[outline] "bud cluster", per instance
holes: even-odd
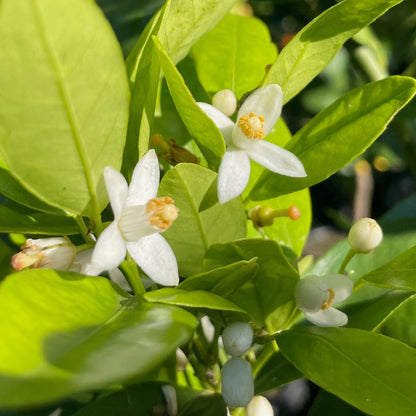
[[[244,358],[238,357],[249,350],[252,343],[253,337],[253,331],[249,324],[242,322],[235,322],[225,328],[222,334],[222,338],[225,351],[233,357],[224,364],[222,371],[222,387],[221,392],[225,402],[231,407],[242,407],[247,405],[250,401],[254,394],[254,389],[253,376],[251,366]]]

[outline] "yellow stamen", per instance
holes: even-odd
[[[249,115],[244,115],[240,117],[238,121],[238,125],[246,136],[251,139],[257,139],[261,140],[265,137],[264,126],[264,122],[265,120],[263,116],[258,116],[254,113],[250,113]]]
[[[155,198],[149,201],[146,206],[146,211],[152,214],[149,219],[150,224],[157,227],[162,230],[165,230],[169,228],[178,215],[178,208],[174,204],[174,200],[169,197],[158,197],[160,198]]]
[[[329,296],[327,300],[322,303],[321,308],[323,310],[325,310],[331,307],[333,300],[335,297],[335,292],[333,289],[329,288],[328,290]]]

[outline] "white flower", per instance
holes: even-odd
[[[299,309],[304,312],[306,319],[316,325],[324,327],[332,327],[343,326],[348,322],[348,318],[346,314],[332,307],[332,304],[337,304],[349,297],[353,289],[353,283],[351,279],[341,274],[332,274],[321,277],[312,274],[304,278],[298,282],[295,291],[296,302]]]
[[[236,123],[214,107],[205,103],[198,103],[201,108],[214,122],[223,134],[227,149],[219,167],[218,186],[218,198],[220,203],[224,203],[240,195],[244,190],[248,182],[250,173],[250,158],[273,172],[292,177],[305,177],[306,173],[302,164],[297,157],[290,152],[269,142],[262,140],[271,130],[280,116],[282,107],[282,89],[276,84],[271,84],[256,90],[245,100],[238,111]]]
[[[374,219],[368,218],[362,218],[355,223],[351,228],[349,232],[348,239],[350,245],[353,250],[359,253],[367,253],[371,251],[377,247],[382,240],[383,236],[382,230],[378,223]]]
[[[272,406],[265,396],[257,395],[253,397],[249,403],[246,408],[246,415],[249,416],[272,416],[274,415],[274,411]]]
[[[124,259],[127,251],[134,260],[153,281],[166,286],[175,286],[179,283],[178,268],[175,256],[169,245],[160,233],[168,229],[177,216],[177,210],[172,199],[168,197],[156,198],[160,176],[158,160],[154,150],[150,150],[140,160],[134,170],[130,187],[121,173],[110,167],[104,168],[104,179],[115,219],[102,233],[99,237],[93,252],[91,263],[86,268],[86,274],[96,275],[104,271],[116,268]]]
[[[32,268],[48,268],[60,270],[68,270],[71,266],[74,260],[76,253],[76,248],[69,240],[63,237],[52,237],[54,238],[34,239],[27,239],[24,245],[21,247],[22,251],[14,255],[11,260],[11,265],[13,269],[20,270],[27,267]]]

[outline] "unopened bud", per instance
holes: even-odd
[[[224,346],[225,351],[229,354],[233,356],[238,356],[243,354],[250,348],[253,338],[253,331],[250,325],[244,322],[235,322],[225,328],[222,333],[222,338]]]
[[[75,247],[70,241],[63,237],[53,237],[55,238],[37,239],[27,239],[24,245],[21,247],[22,251],[14,255],[11,260],[11,265],[14,270],[21,270],[26,267],[33,268],[48,268],[62,270],[68,270],[71,266],[74,260],[76,253]]]
[[[246,415],[249,416],[273,416],[274,414],[273,408],[269,401],[263,396],[257,395],[252,398],[252,399],[249,403],[246,408]]]
[[[250,364],[242,358],[238,357],[233,357],[225,363],[222,369],[222,385],[221,392],[224,400],[229,407],[243,407],[247,405],[253,396],[254,392],[254,387],[252,370]]]
[[[166,402],[167,406],[166,409],[167,415],[172,416],[176,416],[178,412],[178,407],[176,391],[174,387],[170,385],[163,385],[162,387],[162,391],[165,397]]]
[[[291,206],[287,209],[282,209],[276,210],[271,207],[267,206],[260,206],[260,205],[253,208],[249,211],[249,217],[254,223],[257,227],[261,228],[265,226],[269,226],[273,224],[275,218],[280,217],[288,217],[293,220],[296,220],[300,218],[300,211],[298,207],[294,205]]]
[[[362,218],[355,223],[351,228],[348,236],[348,240],[350,245],[353,250],[359,253],[367,253],[371,251],[377,247],[380,243],[383,237],[382,230],[378,223],[374,219],[368,218]]]
[[[236,111],[237,105],[237,100],[232,90],[225,89],[218,92],[213,96],[212,101],[213,106],[219,110],[226,115],[230,116]]]

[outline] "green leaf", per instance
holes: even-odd
[[[206,309],[211,309],[221,311],[228,311],[241,313],[245,314],[245,311],[228,300],[216,294],[201,290],[190,291],[173,288],[163,288],[158,290],[147,292],[144,296],[147,301],[152,302],[157,302],[191,308]]]
[[[188,53],[195,42],[204,34],[213,28],[227,13],[237,0],[171,0],[166,3],[167,11],[159,37],[167,53],[175,64],[184,58]]]
[[[360,154],[382,133],[393,116],[412,98],[416,91],[416,80],[408,77],[393,76],[382,80],[364,85],[349,92],[314,117],[307,125],[297,132],[286,148],[301,160],[308,176],[304,178],[295,178],[285,177],[268,171],[261,176],[250,195],[250,199],[261,200],[292,192],[305,188],[322,181],[343,167]]]
[[[322,13],[300,31],[296,35],[280,53],[275,63],[270,69],[264,84],[278,83],[282,88],[284,101],[287,102],[306,86],[309,82],[325,68],[345,42],[360,30],[368,25],[392,7],[403,0],[344,0]]]
[[[0,240],[0,279],[1,281],[4,277],[12,272],[13,272],[10,262],[14,252],[4,241]]]
[[[246,233],[244,211],[240,200],[236,199],[225,204],[219,204],[216,195],[216,174],[208,169],[192,164],[179,164],[164,175],[159,188],[159,194],[171,196],[179,210],[178,218],[164,234],[164,236],[172,248],[178,261],[180,275],[186,277],[202,271],[202,262],[206,251],[212,244],[229,241],[244,237]]]
[[[228,414],[226,405],[220,393],[210,394],[212,393],[203,392],[191,402],[187,403],[181,411],[180,416],[210,416],[214,415],[219,416],[227,416]]]
[[[233,302],[242,308],[253,317],[256,325],[266,327],[270,335],[288,326],[294,318],[297,310],[294,299],[294,290],[299,278],[298,273],[295,267],[279,245],[273,241],[259,240],[252,240],[242,240],[226,244],[216,244],[209,249],[204,260],[204,269],[209,270],[224,266],[228,264],[243,260],[249,260],[257,256],[258,271],[250,280],[236,290],[229,298]]]
[[[73,273],[42,269],[26,271],[9,275],[0,286],[0,313],[3,318],[0,324],[3,342],[0,348],[0,406],[14,408],[50,402],[81,391],[99,388],[147,373],[160,364],[180,345],[189,339],[196,324],[195,318],[184,310],[170,306],[149,304],[140,300],[126,302],[125,293],[105,278],[83,276]]]
[[[36,210],[53,213],[62,213],[62,211],[48,205],[38,199],[24,188],[11,174],[0,153],[0,193],[9,199]]]
[[[27,215],[22,214],[15,211],[0,204],[0,233],[19,233],[57,235],[66,235],[79,234],[80,230],[76,222],[73,218],[69,217],[52,215],[52,214],[35,213]]]
[[[123,390],[114,393],[95,401],[76,412],[73,416],[114,416],[116,413],[124,416],[148,416],[152,414],[155,407],[166,407],[166,401],[161,388],[164,384],[157,382],[149,382],[128,386]]]
[[[12,175],[31,193],[45,203],[74,214],[98,215],[108,200],[101,177],[104,166],[120,167],[125,138],[129,94],[122,54],[111,28],[94,2],[79,0],[68,2],[64,0],[3,0],[0,12],[0,60],[2,64],[0,111],[0,152]]]
[[[402,343],[382,335],[356,329],[344,328],[325,328],[312,327],[308,328],[298,328],[283,332],[277,336],[277,341],[282,352],[304,375],[321,387],[363,411],[376,416],[391,416],[413,414],[416,407],[416,387],[413,381],[416,368],[416,351]]]
[[[230,296],[241,286],[246,282],[251,279],[254,274],[256,274],[258,267],[256,258],[249,261],[240,261],[229,265],[191,276],[182,282],[178,287],[178,288],[186,290],[203,290],[212,292],[226,298]]]
[[[150,132],[153,121],[157,97],[160,73],[160,66],[151,37],[158,33],[162,24],[166,9],[166,4],[155,15],[147,25],[126,60],[126,65],[130,84],[131,96],[131,100],[129,110],[129,117],[126,142],[123,159],[123,171],[129,179],[140,156],[145,154],[149,146]]]
[[[390,291],[375,298],[347,305],[343,310],[348,316],[348,327],[368,330],[373,331],[378,330],[397,310],[401,310],[402,307],[410,301],[414,300],[416,296],[413,292],[394,292]]]
[[[347,403],[341,400],[337,397],[321,389],[316,396],[312,406],[309,410],[308,416],[333,416],[335,412],[337,416],[366,416],[366,414],[351,406]]]
[[[255,390],[255,394],[261,394],[280,387],[283,385],[295,380],[303,377],[303,374],[286,359],[281,352],[279,352],[272,355],[272,356],[262,368],[254,380]]]
[[[197,104],[186,85],[181,75],[157,38],[153,38],[159,55],[160,63],[166,79],[168,87],[174,102],[177,110],[189,132],[194,139],[210,166],[215,168],[219,166],[221,158],[225,151],[225,143],[222,134],[215,124],[204,112]]]
[[[192,55],[195,61],[199,79],[206,90],[212,92],[216,92],[223,89],[231,89],[239,99],[245,93],[258,87],[264,77],[266,65],[273,63],[277,56],[276,46],[271,41],[269,30],[263,22],[256,18],[233,15],[229,14],[212,30],[203,36],[192,48]]]
[[[416,245],[401,254],[382,266],[364,275],[362,279],[371,284],[382,287],[400,290],[416,290]]]

